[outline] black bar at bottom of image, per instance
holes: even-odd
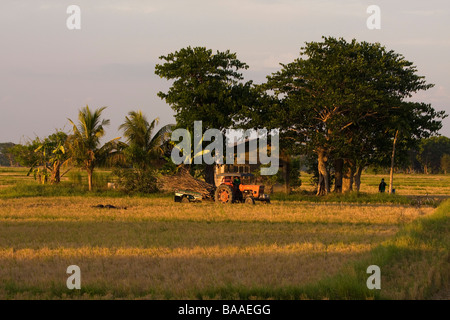
[[[448,307],[448,301],[365,301],[313,300],[250,300],[246,301],[238,300],[127,300],[89,301],[85,300],[43,301],[39,300],[27,301],[11,300],[7,301],[0,301],[0,307],[4,313],[11,311],[15,316],[26,315],[35,316],[39,314],[43,315],[47,318],[63,319],[66,315],[75,316],[99,316],[103,318],[107,316],[122,317],[129,319],[133,316],[146,319],[219,319],[299,319],[312,316],[316,317],[341,316],[358,319],[369,316],[382,317],[388,314],[393,317],[397,314],[403,318],[431,307],[435,312]]]

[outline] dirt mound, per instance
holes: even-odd
[[[214,187],[210,184],[204,181],[192,177],[186,169],[182,168],[175,174],[173,175],[163,175],[158,178],[157,184],[159,189],[163,191],[169,192],[173,192],[176,190],[189,190],[201,193],[204,200],[211,198],[212,191],[214,190]]]

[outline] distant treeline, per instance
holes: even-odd
[[[13,154],[9,152],[9,149],[13,147],[15,144],[11,142],[6,142],[8,143],[0,143],[0,166],[15,166],[19,165],[15,162]]]
[[[450,138],[443,136],[433,137],[421,140],[418,148],[407,152],[408,156],[404,158],[404,162],[400,165],[396,167],[396,171],[400,171],[406,173],[414,173],[437,174],[444,173],[446,174],[450,172]],[[9,150],[17,144],[9,142],[6,143],[0,143],[0,166],[10,167],[11,166],[20,166],[20,164],[15,157]],[[390,167],[376,166],[369,167],[369,171],[377,173],[378,172],[388,172]],[[302,170],[306,170],[308,171],[314,169],[314,164],[307,161],[305,157],[302,157],[304,161],[302,161]]]

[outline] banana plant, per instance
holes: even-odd
[[[36,161],[32,164],[28,173],[28,176],[33,173],[34,178],[44,184],[50,181],[51,184],[56,184],[61,181],[61,177],[68,172],[70,168],[61,175],[61,168],[69,163],[70,157],[66,150],[65,145],[67,138],[67,134],[58,130],[56,133],[49,136],[42,141],[38,137],[33,143],[37,146],[34,150]]]

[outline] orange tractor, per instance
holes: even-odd
[[[264,194],[264,186],[262,185],[245,184],[241,183],[236,183],[236,178],[247,180],[250,178],[254,177],[254,175],[249,173],[223,173],[216,175],[222,178],[220,185],[216,188],[214,196],[216,202],[221,203],[242,203],[255,204],[255,201],[261,201],[264,203],[270,203],[270,198],[268,194]]]

